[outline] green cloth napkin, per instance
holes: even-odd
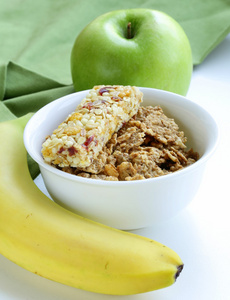
[[[70,68],[69,64],[71,48],[78,33],[91,21],[98,16],[106,12],[117,9],[134,8],[146,8],[157,9],[166,12],[178,21],[184,29],[188,36],[192,47],[193,57],[194,64],[200,64],[210,51],[226,36],[230,29],[230,0],[121,0],[42,0],[38,1],[26,0],[9,0],[11,1],[0,0],[0,65],[12,61],[28,69],[65,84],[71,84]]]
[[[68,85],[62,84],[49,78],[43,76],[22,67],[10,61],[5,67],[0,68],[2,75],[3,80],[1,80],[0,91],[0,98],[2,94],[4,96],[0,100],[0,120],[2,121],[14,118],[15,117],[19,117],[29,112],[35,112],[42,107],[53,100],[65,95],[75,92],[72,85]]]
[[[0,101],[0,120],[3,121],[9,120],[14,118],[22,116],[30,112],[35,112],[42,107],[55,99],[74,92],[74,89],[72,85],[67,85],[61,84],[55,81],[23,68],[11,62],[7,66],[0,69],[3,80],[0,86],[0,96],[2,101]],[[37,163],[36,164],[28,154],[28,165],[32,178],[34,178],[40,173]]]
[[[75,39],[80,31],[92,20],[103,13],[113,10],[131,8],[148,8],[160,10],[166,12],[179,22],[184,29],[191,43],[194,65],[200,64],[205,58],[224,38],[230,31],[230,0],[124,0],[42,0],[38,1],[26,0],[0,0],[0,121],[11,119],[25,114],[29,112],[35,112],[44,105],[57,98],[74,92],[70,70],[70,54]],[[33,179],[38,172],[38,168],[28,160]]]

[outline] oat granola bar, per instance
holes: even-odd
[[[68,116],[66,120],[55,129],[51,136],[48,136],[42,147],[42,154],[44,159],[47,163],[62,167],[73,167],[84,168],[90,165],[115,132],[116,132],[137,113],[139,106],[142,101],[143,95],[137,87],[115,85],[111,86],[100,85],[93,88],[77,107],[75,111]]]

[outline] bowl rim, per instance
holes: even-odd
[[[76,94],[88,92],[90,90],[85,90],[69,94],[56,99],[47,104],[38,110],[30,119],[27,123],[24,130],[23,139],[25,147],[28,153],[32,158],[39,166],[42,173],[42,168],[52,173],[57,176],[62,177],[68,180],[84,184],[88,184],[104,186],[122,186],[142,184],[152,183],[157,181],[163,182],[167,180],[173,180],[179,176],[183,176],[189,172],[193,172],[202,165],[212,156],[216,149],[219,143],[219,128],[216,121],[210,112],[206,110],[206,108],[184,96],[179,95],[168,91],[145,87],[137,87],[142,91],[148,91],[152,90],[154,92],[167,95],[170,95],[178,98],[181,102],[185,100],[191,105],[196,107],[205,114],[212,120],[213,127],[215,128],[215,137],[213,140],[213,144],[209,151],[204,153],[195,163],[185,168],[169,174],[164,175],[157,177],[140,180],[122,181],[114,181],[104,180],[98,179],[86,178],[72,174],[67,173],[56,168],[50,165],[40,158],[38,159],[39,155],[37,155],[31,150],[29,137],[30,131],[29,129],[31,124],[32,124],[38,113],[45,111],[48,107],[52,106],[59,102],[61,102]]]

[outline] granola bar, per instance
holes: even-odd
[[[75,111],[69,115],[65,121],[60,124],[42,145],[42,154],[45,161],[50,164],[58,166],[62,168],[67,167],[75,167],[82,168],[89,167],[99,154],[102,149],[111,138],[113,134],[119,130],[131,117],[137,113],[143,95],[137,87],[115,85],[111,86],[100,85],[93,88],[77,107]]]

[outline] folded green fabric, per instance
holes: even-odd
[[[230,29],[230,0],[210,0],[206,1],[196,0],[99,0],[70,0],[66,1],[60,0],[44,0],[36,1],[26,0],[22,1],[16,0],[4,1],[6,0],[0,0],[0,40],[1,44],[0,51],[0,65],[12,61],[28,69],[64,84],[71,84],[70,65],[70,53],[75,39],[79,32],[91,21],[98,16],[106,12],[117,9],[134,8],[148,8],[160,10],[166,12],[178,21],[184,29],[187,34],[191,44],[194,64],[200,64],[210,51],[226,36]]]
[[[0,109],[0,121],[6,120],[12,118],[12,113],[15,117],[19,117],[29,112],[35,112],[42,107],[53,100],[70,93],[74,92],[73,85],[65,85],[26,69],[14,63],[10,62],[6,67],[0,67],[0,73],[4,74],[4,79],[3,83],[0,87],[0,95],[4,95],[1,100],[1,106],[4,110]]]
[[[35,112],[42,107],[55,99],[74,92],[74,89],[72,85],[65,85],[44,77],[19,66],[11,62],[6,67],[4,66],[0,67],[0,74],[2,79],[0,87],[0,121],[6,121],[26,114],[30,112]],[[39,173],[38,165],[34,162],[30,156],[28,156],[28,164],[32,178],[35,178]]]
[[[211,0],[207,1],[193,0],[97,0],[70,0],[66,1],[60,0],[42,0],[38,1],[24,0],[12,0],[8,1],[0,0],[0,105],[0,122],[21,116],[29,112],[35,112],[44,105],[57,98],[74,92],[70,71],[70,54],[75,39],[80,31],[91,21],[98,16],[111,10],[131,8],[148,8],[160,10],[166,12],[179,22],[184,29],[191,43],[194,65],[201,63],[205,58],[224,38],[230,31],[230,0]],[[38,174],[38,166],[29,158],[30,171],[33,178]]]

